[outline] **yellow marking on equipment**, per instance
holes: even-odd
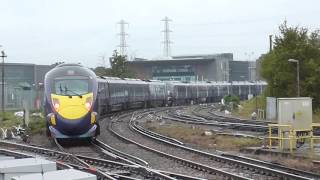
[[[93,93],[89,93],[81,96],[83,97],[81,98],[78,96],[65,96],[61,95],[51,94],[52,101],[53,103],[53,99],[58,99],[60,105],[58,110],[58,114],[67,119],[72,120],[78,119],[86,115],[89,111],[86,107],[85,105],[86,101],[86,99],[90,97],[93,99]]]

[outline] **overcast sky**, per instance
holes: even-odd
[[[220,53],[234,53],[234,60],[253,60],[268,51],[268,34],[277,34],[279,25],[286,19],[290,25],[301,25],[314,30],[320,27],[320,1],[315,0],[179,0],[0,0],[0,44],[8,55],[7,61],[42,64],[51,64],[58,61],[73,62],[79,62],[90,68],[102,64],[102,56],[110,57],[119,44],[119,38],[117,34],[119,30],[118,21],[123,19],[129,23],[127,31],[129,35],[127,42],[129,46],[127,55],[148,58],[160,57],[163,53],[161,42],[163,38],[161,31],[163,27],[162,19],[166,16],[173,20],[170,22],[172,46],[172,55]]]

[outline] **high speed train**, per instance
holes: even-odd
[[[124,79],[109,77],[97,77],[93,71],[78,64],[61,64],[47,73],[45,77],[45,108],[47,127],[47,135],[56,138],[91,138],[99,135],[100,131],[99,122],[99,117],[109,113],[128,109],[178,105],[194,103],[199,103],[218,102],[225,96],[230,94],[239,96],[242,99],[246,99],[249,94],[257,95],[262,93],[267,84],[264,82],[195,82],[190,83],[178,82],[164,82],[152,80]]]

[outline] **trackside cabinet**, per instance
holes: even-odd
[[[308,97],[301,97],[297,98],[277,98],[277,114],[278,124],[283,127],[281,131],[279,131],[279,137],[283,138],[283,142],[282,146],[284,149],[288,149],[297,148],[297,141],[303,141],[308,138],[309,138],[311,130],[312,122],[312,99]]]
[[[278,124],[285,125],[291,125],[294,130],[309,130],[311,126],[312,122],[312,99],[308,97],[302,97],[300,98],[278,98],[277,106],[278,108]]]

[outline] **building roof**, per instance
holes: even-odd
[[[219,54],[204,54],[186,55],[177,56],[167,57],[160,57],[152,59],[137,58],[136,57],[134,61],[129,61],[129,63],[149,63],[162,62],[166,62],[168,63],[173,62],[192,61],[197,62],[201,61],[204,62],[213,61],[217,59],[225,58],[229,58],[232,62],[233,58],[233,54],[231,53],[221,53]]]
[[[162,60],[158,59],[145,60],[129,61],[127,62],[136,64],[141,63],[145,64],[150,63],[156,63],[160,62],[163,63],[180,62],[186,61],[190,62],[194,61],[192,62],[200,62],[198,61],[204,62],[215,61],[215,59],[214,58],[210,59],[199,58],[195,58],[189,59],[191,58],[188,58],[184,59],[169,59],[171,60],[165,59],[160,59]]]

